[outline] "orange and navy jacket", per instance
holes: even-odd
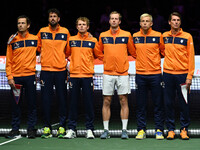
[[[79,33],[75,36],[71,36],[67,45],[66,56],[67,57],[71,56],[70,65],[70,77],[75,77],[79,78],[86,77],[92,77],[94,73],[94,58],[98,58],[101,60],[103,60],[103,54],[101,50],[99,49],[99,45],[97,39],[93,37],[88,37],[88,33],[87,33],[82,37],[80,33]]]
[[[164,47],[163,37],[161,33],[153,30],[150,28],[145,36],[145,33],[144,35],[142,29],[140,29],[140,31],[133,34],[133,39],[136,51],[136,73],[139,74],[145,75],[156,74],[160,74],[161,72],[161,55],[164,56],[164,52],[165,46]]]
[[[46,71],[63,71],[66,69],[65,50],[66,45],[70,35],[69,30],[65,28],[60,26],[59,24],[58,28],[55,31],[51,29],[50,25],[48,26],[40,29],[40,30],[37,35],[39,37],[39,41],[38,43],[39,47],[38,51],[41,52],[41,70]]]
[[[180,30],[176,35],[172,35],[171,31],[170,31],[163,33],[163,35],[165,46],[165,55],[163,68],[165,69],[163,71],[170,74],[183,74],[187,73],[187,79],[192,79],[194,72],[195,67],[194,52],[193,38],[192,37],[189,33],[185,32],[181,29]]]
[[[6,62],[6,75],[8,79],[9,80],[14,78],[12,77],[20,77],[33,75],[35,74],[36,58],[36,52],[38,44],[38,37],[27,32],[28,33],[24,36],[26,37],[22,37],[20,33],[19,33],[7,47]]]
[[[104,57],[103,61],[104,67],[104,74],[111,75],[128,75],[129,63],[128,58],[128,54],[129,54],[134,57],[135,57],[134,53],[134,49],[133,38],[130,33],[119,28],[116,34],[114,36],[111,32],[111,29],[107,31],[101,33],[99,39],[100,50],[104,52]]]

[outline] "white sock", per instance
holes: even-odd
[[[127,130],[128,119],[122,119],[122,130]]]
[[[104,130],[109,130],[109,120],[107,121],[103,121]]]

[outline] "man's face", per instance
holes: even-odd
[[[89,28],[89,27],[86,22],[86,21],[79,20],[77,26],[78,32],[83,34],[86,33]]]
[[[119,14],[112,14],[111,13],[109,22],[111,27],[112,28],[117,28],[121,22],[119,19]]]
[[[181,24],[181,19],[177,16],[173,15],[170,21],[169,20],[169,25],[170,25],[172,29],[179,29]]]
[[[27,29],[31,26],[27,24],[26,18],[19,18],[18,21],[17,25],[18,29],[19,32],[23,32],[27,30],[29,30]]]
[[[140,25],[143,30],[149,30],[149,29],[153,24],[150,18],[151,17],[142,17],[140,21]]]
[[[52,27],[54,27],[59,23],[60,19],[60,17],[57,17],[59,16],[55,13],[49,13],[49,22]]]

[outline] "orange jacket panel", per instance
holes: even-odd
[[[100,34],[99,41],[100,48],[103,52],[104,50],[104,58],[103,62],[104,66],[104,74],[113,75],[128,75],[129,63],[128,58],[128,54],[129,54],[134,57],[135,57],[134,53],[134,49],[133,38],[129,32],[119,29],[116,35],[114,35],[111,33],[111,29],[107,31]]]
[[[92,37],[88,37],[88,33],[82,37],[79,32],[76,36],[73,36],[69,38],[69,42],[67,45],[66,57],[69,57],[71,54],[70,69],[70,77],[76,77],[80,78],[85,77],[92,77],[94,73],[94,58],[98,58],[101,60],[103,60],[103,54],[101,50],[99,49],[99,45],[97,39]]]
[[[154,74],[160,74],[161,72],[161,54],[164,55],[164,46],[163,37],[161,33],[153,30],[150,28],[147,34],[145,36],[141,28],[140,31],[133,34],[133,40],[135,45],[136,53],[136,73],[139,74],[147,75]]]
[[[195,67],[194,54],[194,50],[193,39],[191,35],[189,33],[185,32],[181,29],[178,34],[173,36],[171,33],[171,31],[165,32],[163,35],[165,46],[165,52],[164,67],[164,72],[172,74],[183,74],[188,73],[187,78],[188,79],[192,79],[194,72]]]
[[[38,37],[34,35],[27,33],[24,39],[21,35],[21,34],[18,33],[18,34],[13,40],[7,47],[6,62],[6,75],[8,79],[9,80],[14,78],[12,77],[18,77],[34,75],[35,74],[36,58],[36,52],[38,44]]]
[[[37,35],[39,38],[39,52],[41,52],[41,70],[48,71],[63,71],[66,69],[65,50],[66,45],[70,35],[69,31],[66,28],[59,26],[57,30],[53,31],[50,26],[42,28],[41,28]]]

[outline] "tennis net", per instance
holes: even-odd
[[[11,100],[10,91],[10,86],[8,85],[5,71],[0,71],[0,98],[1,96],[0,105],[0,121],[2,125],[0,127],[0,134],[7,134],[10,130],[11,111],[11,107],[10,98]],[[190,98],[191,98],[190,108],[191,112],[191,125],[189,131],[189,135],[196,136],[200,136],[200,127],[199,129],[200,122],[200,118],[197,116],[200,116],[200,101],[198,100],[200,96],[200,76],[194,76],[192,82]],[[94,104],[95,110],[95,130],[94,132],[96,136],[99,136],[103,131],[102,116],[101,112],[103,101],[102,92],[102,88],[103,74],[95,74],[93,78],[94,80],[94,97],[95,101]],[[135,74],[131,74],[130,77],[131,94],[128,96],[129,102],[129,120],[128,129],[129,135],[133,135],[133,136],[137,134],[136,115],[136,107],[135,88],[136,90],[135,81]],[[116,136],[121,135],[120,105],[117,94],[115,93],[112,101],[111,108],[111,112],[110,127],[109,125],[111,135]],[[41,99],[40,97],[41,93],[40,88],[41,90],[40,79],[40,74],[39,70],[36,74],[37,84],[36,82],[37,94],[37,98],[38,120],[38,124],[36,128],[38,128],[37,134],[41,136],[42,130],[42,118],[40,117],[42,113],[41,103]],[[150,95],[148,99],[147,114],[147,136],[153,136],[155,132],[154,129],[153,104],[151,100]],[[80,100],[79,106],[79,117],[77,129],[77,134],[81,136],[84,135],[86,131],[84,122],[85,120],[83,104],[83,100]],[[58,114],[57,103],[55,95],[52,104],[52,122],[59,122],[57,114]],[[21,101],[22,113],[22,122],[25,122],[27,113],[26,101]],[[176,120],[177,120],[175,133],[179,133],[179,113],[178,102],[177,99],[175,103],[176,109]],[[20,130],[22,134],[26,134],[26,124]],[[55,136],[57,131],[56,126],[53,131],[53,133]],[[68,97],[67,101],[69,104],[69,89],[68,92]],[[165,130],[165,135],[168,130]]]

